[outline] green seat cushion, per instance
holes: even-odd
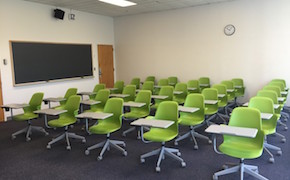
[[[13,120],[20,121],[25,121],[33,119],[38,118],[38,115],[33,113],[23,113],[25,114],[21,114],[14,116],[13,115]]]
[[[205,108],[205,114],[207,115],[211,115],[217,113],[217,109],[213,108]]]
[[[134,119],[143,118],[149,115],[149,113],[148,112],[140,111],[133,111],[126,113],[122,116],[129,119]]]
[[[233,140],[229,140],[224,142],[219,146],[219,150],[223,153],[233,157],[240,158],[251,159],[259,157],[262,154],[263,150],[264,149],[259,147],[261,146],[257,143],[252,142],[254,141],[248,141],[248,138],[242,138],[241,136],[240,140],[237,140],[237,138],[233,138]]]
[[[188,126],[192,126],[200,124],[204,121],[204,118],[200,117],[195,117],[188,115],[183,115],[183,116],[179,118],[179,124]]]
[[[178,134],[176,131],[169,129],[171,128],[166,129],[156,128],[151,128],[150,131],[147,132],[143,134],[143,137],[146,139],[150,141],[157,142],[164,142],[169,141],[175,138]]]
[[[48,122],[48,125],[52,127],[64,127],[75,123],[76,121],[76,119],[75,118],[71,118],[61,117],[58,119],[52,120]]]
[[[113,122],[112,123],[110,122],[102,123],[102,121],[106,121],[107,120],[102,120],[98,122],[100,123],[89,128],[89,131],[94,134],[106,134],[117,131],[119,128],[120,130],[120,125],[117,124]]]

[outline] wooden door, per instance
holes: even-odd
[[[102,83],[106,84],[106,88],[110,88],[114,86],[114,72],[113,53],[113,46],[111,45],[98,45],[98,54],[99,72],[99,82]]]
[[[1,75],[0,77],[0,106],[3,105],[2,89]],[[3,108],[0,108],[0,122],[3,122],[4,120],[4,113]]]

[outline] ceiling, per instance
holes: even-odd
[[[145,13],[161,11],[176,9],[189,7],[205,5],[224,2],[232,1],[234,0],[130,0],[133,2],[137,3],[137,5],[128,7],[120,7],[104,3],[97,0],[23,0],[33,2],[54,6],[60,8],[64,8],[81,11],[96,14],[114,17],[129,15]]]

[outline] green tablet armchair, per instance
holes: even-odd
[[[202,93],[204,96],[205,100],[205,109],[206,121],[207,125],[211,124],[212,123],[211,121],[216,118],[216,114],[218,111],[218,93],[217,89],[213,88],[206,88],[204,89],[203,89]],[[217,103],[207,103],[206,101],[208,100],[213,101],[217,101]]]
[[[223,120],[224,124],[226,124],[227,120],[229,120],[227,104],[228,104],[228,99],[227,101],[228,96],[227,95],[226,86],[223,84],[216,84],[212,86],[212,88],[217,89],[218,93],[218,107],[219,109],[216,115],[221,119]]]
[[[130,96],[126,97],[123,98],[124,102],[133,101],[135,100],[136,92],[136,86],[134,85],[128,85],[124,87],[122,94],[126,94]]]
[[[174,123],[172,125],[167,128],[163,129],[164,128],[156,128],[152,127],[149,131],[143,134],[142,135],[142,140],[145,142],[149,141],[154,142],[158,142],[162,144],[160,149],[158,149],[142,155],[141,154],[140,159],[141,163],[145,163],[145,158],[156,155],[159,155],[158,162],[157,161],[156,171],[160,173],[160,168],[161,160],[165,158],[165,154],[172,158],[180,162],[182,167],[183,167],[187,166],[183,159],[179,157],[181,154],[178,149],[169,148],[165,147],[165,143],[174,139],[178,134],[178,105],[176,102],[170,101],[166,101],[161,103],[159,105],[156,113],[154,119],[159,120],[166,120],[171,121]],[[148,117],[149,119],[151,118],[152,119],[154,117]]]
[[[104,110],[105,113],[111,113],[114,115],[108,118],[100,121],[99,122],[99,123],[90,127],[89,130],[91,134],[106,135],[107,139],[104,141],[92,146],[88,147],[85,152],[86,155],[89,155],[90,151],[97,148],[101,148],[102,146],[102,149],[98,157],[98,160],[102,160],[105,152],[106,151],[110,149],[110,147],[114,148],[122,152],[124,156],[127,156],[127,151],[120,146],[118,145],[123,145],[121,146],[125,147],[125,142],[121,141],[113,140],[110,139],[110,134],[120,129],[122,125],[123,99],[119,98],[112,98],[107,101]]]
[[[47,149],[51,149],[51,145],[63,139],[65,139],[67,144],[66,148],[67,150],[71,150],[71,146],[70,143],[69,138],[78,139],[82,140],[83,143],[87,142],[86,141],[84,137],[77,135],[74,133],[68,132],[70,125],[74,124],[77,120],[75,116],[78,114],[80,103],[81,97],[77,95],[74,95],[70,97],[69,98],[63,109],[63,110],[67,110],[67,112],[60,114],[58,119],[50,120],[48,123],[49,126],[55,128],[64,128],[65,132],[61,135],[49,142],[47,146]]]
[[[199,82],[198,80],[190,80],[187,82],[188,92],[189,94],[194,93],[200,93],[200,89]]]
[[[175,86],[178,82],[178,78],[175,76],[170,76],[172,77],[168,77],[168,84],[174,87],[175,87]]]
[[[154,83],[151,81],[145,81],[142,86],[141,90],[150,90],[151,92],[152,94],[154,90]]]
[[[42,132],[46,135],[48,135],[48,134],[43,127],[32,126],[31,124],[31,120],[36,119],[39,117],[38,114],[35,114],[34,111],[39,110],[41,109],[41,105],[43,98],[44,94],[40,92],[33,94],[29,102],[29,106],[23,108],[24,113],[12,117],[13,119],[13,120],[21,122],[26,121],[27,121],[28,125],[27,127],[12,134],[12,139],[15,139],[17,134],[18,135],[24,133],[26,133],[26,141],[30,141],[31,140],[30,136],[32,133],[32,131],[37,131]]]
[[[174,91],[179,91],[182,93],[180,94],[175,94],[174,92],[173,101],[174,101],[181,105],[184,104],[186,98],[188,93],[187,86],[187,84],[185,83],[177,83],[175,86]]]
[[[263,129],[262,131],[262,126],[260,114],[259,110],[251,108],[243,107],[239,107],[234,109],[230,117],[229,126],[242,127],[249,128],[253,128],[257,129],[256,137],[252,138],[248,138],[244,137],[228,135],[223,135],[223,142],[219,147],[220,153],[215,146],[214,150],[219,154],[223,154],[227,155],[231,157],[240,159],[240,163],[237,165],[229,168],[225,168],[224,170],[217,172],[213,175],[213,179],[217,180],[219,176],[233,173],[238,172],[240,173],[240,179],[243,180],[244,172],[258,179],[263,180],[268,180],[258,173],[258,167],[256,166],[244,164],[244,159],[254,159],[262,156],[264,139],[265,135]],[[214,138],[214,145],[216,141]]]
[[[133,78],[130,83],[130,85],[135,85],[137,90],[138,89],[140,88],[140,78]]]
[[[167,96],[167,98],[163,99],[157,99],[153,100],[156,102],[150,107],[153,109],[157,109],[160,103],[164,101],[172,101],[173,99],[173,94],[174,88],[171,86],[163,86],[163,88],[162,86],[158,95],[165,96]]]
[[[96,94],[89,95],[90,100],[91,99],[95,99],[96,96],[99,91],[106,88],[106,85],[104,84],[97,84],[97,86],[96,84],[93,90],[93,92]]]
[[[57,109],[64,109],[66,103],[69,98],[70,97],[74,95],[77,95],[77,88],[69,88],[66,92],[64,98],[66,100],[60,101],[60,105],[54,108]]]
[[[111,93],[121,94],[123,90],[124,86],[124,81],[116,81],[114,84],[114,88],[117,88],[113,90],[111,90]]]
[[[91,105],[89,110],[86,110],[86,112],[102,112],[104,109],[106,103],[109,98],[110,92],[108,89],[100,89],[98,93],[94,99],[96,101],[100,101],[100,103],[93,105]]]
[[[159,94],[160,90],[163,86],[168,86],[169,85],[168,82],[169,84],[168,79],[160,79],[157,84],[157,87],[154,88],[154,93],[155,95]]]
[[[210,78],[208,77],[200,77],[199,79],[200,91],[201,91],[206,88],[210,88]]]
[[[184,107],[188,107],[199,108],[199,110],[195,112],[192,113],[188,112],[180,112],[179,125],[185,126],[189,126],[189,131],[183,135],[179,136],[175,141],[175,145],[178,145],[178,142],[186,138],[187,138],[191,137],[194,142],[194,149],[198,149],[198,145],[196,139],[196,137],[207,140],[210,144],[211,142],[211,141],[208,137],[198,133],[195,130],[200,127],[204,125],[205,115],[204,113],[205,109],[204,100],[204,96],[201,94],[189,94],[186,99],[185,104],[184,102]]]

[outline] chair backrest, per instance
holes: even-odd
[[[140,78],[135,77],[135,78],[132,79],[130,83],[131,85],[135,85],[137,90],[138,89],[140,88]]]
[[[106,85],[104,84],[99,84],[95,85],[95,86],[93,90],[94,93],[97,93],[93,95],[89,95],[90,100],[91,99],[95,99],[96,95],[101,89],[105,89]]]
[[[257,134],[255,138],[248,138],[236,136],[226,135],[224,135],[224,141],[239,142],[250,142],[258,146],[258,149],[259,153],[254,153],[258,156],[255,157],[259,157],[262,153],[263,151],[264,137],[264,133],[262,129],[262,124],[261,120],[260,111],[254,108],[244,107],[238,107],[233,110],[233,111],[230,118],[228,126],[242,127],[249,128],[254,128],[258,130]]]
[[[272,90],[276,92],[278,97],[281,97],[281,89],[277,86],[268,85],[264,87],[263,90]]]
[[[267,97],[271,99],[272,99],[272,100],[274,104],[278,104],[278,97],[276,92],[272,90],[260,90],[259,92],[258,90],[257,96],[262,97]],[[281,106],[278,106],[280,107],[274,109],[275,113],[279,115],[281,112]]]
[[[173,94],[174,88],[171,86],[162,86],[160,90],[158,95],[160,95],[169,96],[165,99],[155,99],[155,104],[158,106],[161,102],[166,101],[172,101],[173,99]]]
[[[274,79],[270,81],[273,82],[282,82],[284,85],[284,87],[288,87],[286,85],[286,81],[283,79]]]
[[[210,86],[210,81],[209,77],[200,77],[199,79],[199,83],[202,84],[209,84]]]
[[[137,95],[135,99],[135,102],[145,103],[145,106],[139,107],[137,108],[131,107],[131,112],[136,111],[141,111],[147,114],[148,116],[150,112],[150,108],[151,98],[152,92],[148,90],[141,90]]]
[[[250,99],[249,106],[250,108],[254,108],[258,109],[261,113],[269,113],[274,115],[269,119],[263,121],[262,119],[262,124],[267,124],[267,126],[262,126],[262,130],[263,128],[266,132],[266,130],[271,131],[271,133],[267,132],[265,133],[267,134],[271,134],[275,132],[276,131],[276,127],[278,118],[278,116],[274,111],[273,103],[272,99],[271,99],[267,97],[254,97]]]
[[[124,102],[133,101],[135,100],[136,90],[136,86],[134,85],[128,85],[124,87],[122,94],[127,94],[130,96],[123,98]]]
[[[224,80],[226,81],[223,81],[220,83],[226,85],[227,89],[235,89],[234,86],[234,85],[233,81],[229,80]],[[228,101],[230,101],[234,99],[235,97],[235,91],[231,92],[226,93],[228,94]]]
[[[224,96],[222,97],[218,97],[219,101],[219,102],[218,106],[220,107],[224,107],[226,106],[228,102],[228,98],[226,88],[227,90],[226,85],[222,84],[216,84],[212,86],[212,88],[217,89],[219,95],[220,94],[224,94]]]
[[[40,110],[41,108],[42,101],[43,99],[44,93],[40,92],[36,92],[38,93],[34,93],[31,98],[29,102],[29,106],[24,108],[23,109],[25,113],[33,113],[33,111]]]
[[[151,81],[155,83],[155,76],[150,76],[146,77],[145,81]]]
[[[182,93],[180,94],[174,94],[174,100],[180,101],[180,100],[184,102],[188,93],[187,88],[187,84],[185,83],[177,83],[175,86],[174,91],[182,91]]]
[[[168,77],[168,84],[174,86],[178,83],[178,78],[174,76],[170,76],[172,77]]]
[[[178,132],[178,104],[176,102],[172,101],[165,101],[160,103],[155,114],[155,119],[165,120],[174,121],[174,124],[169,127],[168,129],[175,131],[177,134]]]
[[[119,98],[110,98],[107,102],[105,106],[104,111],[106,113],[111,113],[114,115],[104,120],[98,122],[101,123],[110,123],[117,124],[120,128],[122,124],[122,120],[121,116],[123,113],[123,99]]]
[[[194,90],[188,90],[188,93],[200,93],[199,81],[197,80],[189,80],[187,83],[187,87],[190,88],[197,88]]]
[[[238,88],[234,88],[236,89],[235,94],[236,98],[238,96],[243,96],[245,92],[245,89],[243,79],[239,78],[233,78],[232,81],[234,83],[234,87],[239,86]]]
[[[66,92],[64,96],[64,98],[67,100],[61,101],[60,100],[60,105],[65,105],[70,96],[76,95],[77,93],[77,88],[69,88]]]
[[[165,86],[169,85],[169,83],[168,79],[160,79],[158,82],[158,86]]]
[[[60,114],[60,117],[64,116],[66,117],[75,118],[75,117],[78,113],[80,105],[81,97],[78,95],[73,95],[69,97],[66,104],[65,103],[64,109],[68,111],[67,112],[62,114]]]
[[[281,82],[273,82],[271,81],[268,85],[272,86],[276,86],[280,88],[281,91],[284,91],[285,89],[285,87],[283,83]]]
[[[114,84],[114,88],[116,88],[118,89],[113,91],[113,92],[119,94],[121,94],[123,90],[124,86],[124,81],[116,81]]]
[[[180,118],[182,118],[184,116],[189,117],[187,116],[194,117],[199,117],[200,119],[204,119],[205,114],[204,110],[205,112],[204,96],[201,94],[197,94],[198,93],[194,94],[189,94],[186,98],[184,105],[186,107],[192,107],[199,108],[199,110],[193,113],[184,112],[180,112]]]
[[[213,88],[206,88],[204,89],[203,89],[202,93],[204,96],[205,100],[218,100],[218,93],[217,89]],[[217,112],[218,108],[218,103],[214,104],[209,104],[205,103],[205,107],[209,110],[213,112]]]
[[[90,107],[92,111],[101,111],[103,110],[106,103],[109,98],[110,92],[108,89],[103,89],[99,90],[99,91],[94,100],[99,101],[101,102],[99,104],[91,105]]]
[[[154,82],[150,81],[145,81],[143,85],[142,86],[142,90],[150,90],[151,92],[152,93],[153,93],[154,87]]]

